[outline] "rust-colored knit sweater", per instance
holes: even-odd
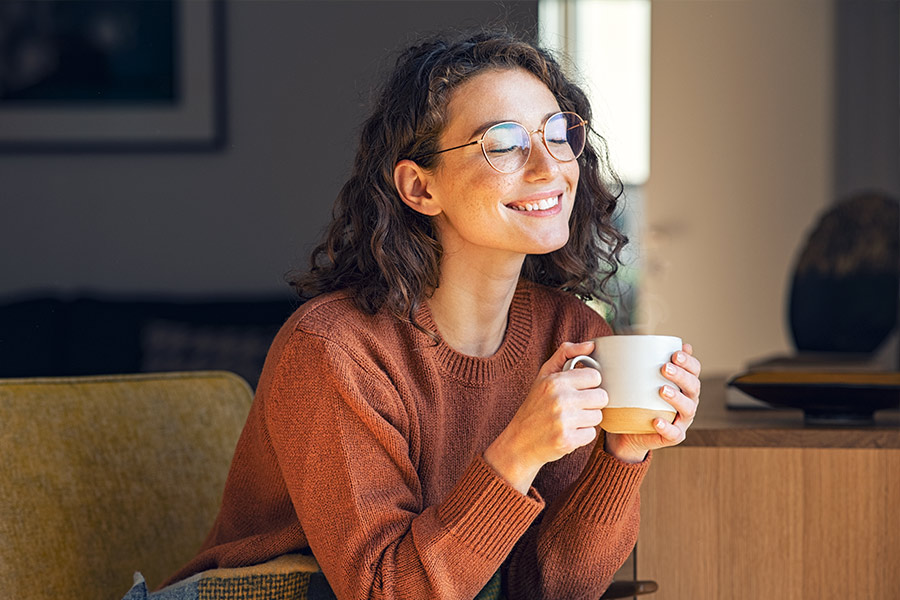
[[[527,496],[520,494],[486,464],[481,454],[509,422],[530,389],[540,367],[563,341],[581,341],[610,333],[609,325],[576,298],[522,281],[513,297],[505,341],[492,358],[465,356],[387,314],[367,315],[354,308],[350,293],[326,294],[303,305],[288,321],[274,341],[227,480],[221,512],[199,555],[168,581],[172,582],[208,568],[254,565],[285,553],[311,549],[338,598],[472,599],[498,569],[503,569],[504,588],[509,598],[598,598],[636,541],[639,521],[638,488],[649,464],[626,465],[602,451],[602,439],[542,468]],[[422,326],[437,331],[426,307],[417,313]]]

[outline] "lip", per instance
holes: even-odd
[[[558,197],[563,194],[563,190],[559,189],[551,189],[546,191],[534,193],[507,203],[504,205],[509,207],[513,205],[539,201],[539,200],[554,197]]]
[[[557,214],[562,210],[563,192],[560,190],[550,190],[546,192],[539,192],[516,200],[503,205],[509,209],[524,216],[549,216]],[[557,203],[553,206],[547,209],[527,210],[520,210],[512,207],[515,205],[520,205],[539,202],[541,200],[553,197],[557,197]]]

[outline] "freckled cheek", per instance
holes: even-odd
[[[458,189],[465,199],[464,204],[470,205],[470,208],[477,210],[486,210],[503,208],[503,204],[509,202],[512,198],[511,186],[503,185],[503,181],[498,181],[496,179],[492,181],[485,181],[482,179],[475,179],[462,182]]]
[[[499,203],[506,204],[516,199],[516,194],[519,189],[517,183],[508,176],[505,176],[498,173],[489,184],[485,187],[485,191],[488,196]]]
[[[571,188],[571,193],[574,195],[577,189],[580,173],[580,168],[576,160],[569,163],[564,163],[567,169],[566,178]]]

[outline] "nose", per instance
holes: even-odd
[[[532,145],[530,155],[525,166],[525,174],[529,179],[534,180],[549,179],[556,175],[559,169],[559,162],[551,155],[543,142],[543,131],[539,129],[531,133],[531,139]]]

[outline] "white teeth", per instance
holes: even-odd
[[[540,201],[533,203],[527,203],[520,205],[510,207],[516,210],[523,211],[546,210],[557,205],[559,201],[558,197],[550,197],[552,198],[541,199]]]

